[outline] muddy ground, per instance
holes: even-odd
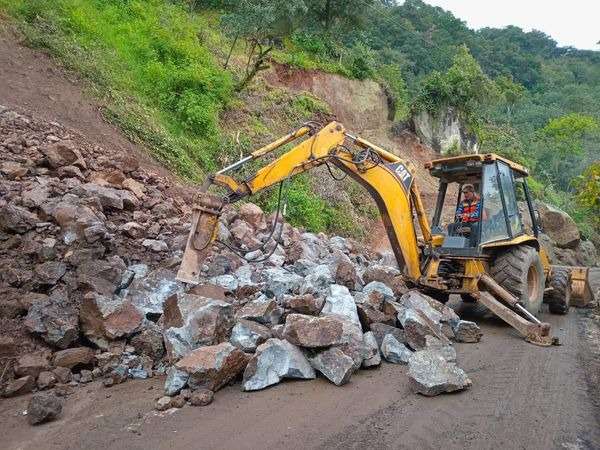
[[[357,372],[348,385],[337,387],[322,379],[311,382],[287,382],[256,393],[241,393],[239,383],[217,393],[214,403],[206,407],[191,407],[159,413],[153,410],[154,399],[162,394],[162,379],[130,382],[107,389],[95,383],[80,389],[68,398],[62,419],[32,428],[22,415],[28,400],[27,396],[1,401],[0,426],[5,449],[176,449],[337,448],[485,449],[498,448],[538,449],[600,449],[600,394],[597,377],[600,372],[600,328],[587,317],[589,310],[573,310],[568,317],[545,315],[563,344],[558,347],[540,348],[524,342],[511,330],[498,322],[479,320],[485,336],[479,344],[456,344],[460,364],[473,380],[473,387],[466,392],[432,398],[417,396],[409,391],[405,367],[385,363],[379,370]]]

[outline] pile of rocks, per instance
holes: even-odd
[[[48,388],[63,396],[77,385],[99,379],[107,387],[129,379],[166,374],[165,396],[157,400],[157,409],[211,403],[215,391],[240,378],[244,391],[260,390],[288,378],[311,379],[320,374],[337,385],[346,384],[357,370],[379,366],[381,360],[406,365],[415,391],[428,395],[468,388],[471,382],[457,365],[452,340],[475,343],[482,336],[476,324],[460,320],[452,310],[420,292],[409,289],[387,255],[374,254],[351,240],[304,232],[283,222],[280,242],[267,244],[271,220],[253,203],[225,211],[219,224],[219,238],[239,248],[245,257],[217,248],[202,268],[201,283],[191,288],[174,280],[189,228],[189,193],[124,154],[94,146],[57,124],[38,121],[0,106],[0,263],[4,269],[0,274],[0,383],[5,397]]]
[[[175,271],[189,228],[189,192],[156,172],[160,169],[142,168],[136,158],[121,151],[90,145],[80,136],[57,124],[34,119],[0,106],[0,264],[3,269],[0,273],[0,387],[4,395],[14,395],[55,386],[82,383],[109,375],[105,383],[118,382],[127,377],[143,378],[164,370],[162,329],[155,323],[162,313],[162,303],[170,295],[184,288],[175,281]]]

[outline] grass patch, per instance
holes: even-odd
[[[91,81],[96,95],[107,103],[106,115],[131,137],[147,146],[157,158],[185,178],[196,179],[198,173],[213,168],[220,135],[219,115],[232,96],[233,82],[229,73],[221,69],[198,36],[211,34],[202,16],[188,14],[180,5],[160,0],[0,0],[0,7],[16,19],[30,46],[47,49],[67,67]]]

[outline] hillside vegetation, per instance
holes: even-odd
[[[240,153],[269,140],[306,119],[327,115],[328,107],[309,95],[295,96],[266,86],[259,75],[272,60],[295,67],[337,73],[350,78],[375,80],[385,88],[395,121],[403,121],[422,109],[436,114],[450,106],[456,109],[471,132],[478,137],[482,151],[495,151],[527,164],[535,175],[533,186],[536,196],[568,211],[579,223],[585,236],[598,241],[600,209],[600,53],[560,47],[549,36],[537,31],[525,32],[516,27],[473,31],[450,13],[417,0],[409,0],[400,5],[384,0],[181,0],[0,0],[0,8],[15,20],[30,45],[47,49],[68,67],[85,77],[105,106],[105,115],[134,139],[142,142],[161,160],[183,177],[196,181],[209,171],[236,158]],[[315,231],[328,230],[349,234],[354,227],[346,208],[312,197],[310,179],[304,178],[291,183],[290,202],[294,202],[292,221]],[[263,205],[274,205],[273,196],[264,196]]]

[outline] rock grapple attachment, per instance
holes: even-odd
[[[207,193],[203,193],[198,196],[193,207],[192,220],[191,227],[181,264],[177,276],[178,280],[186,283],[197,284],[199,280],[200,268],[210,249],[211,243],[215,240],[218,227],[218,220],[225,202],[221,197]]]

